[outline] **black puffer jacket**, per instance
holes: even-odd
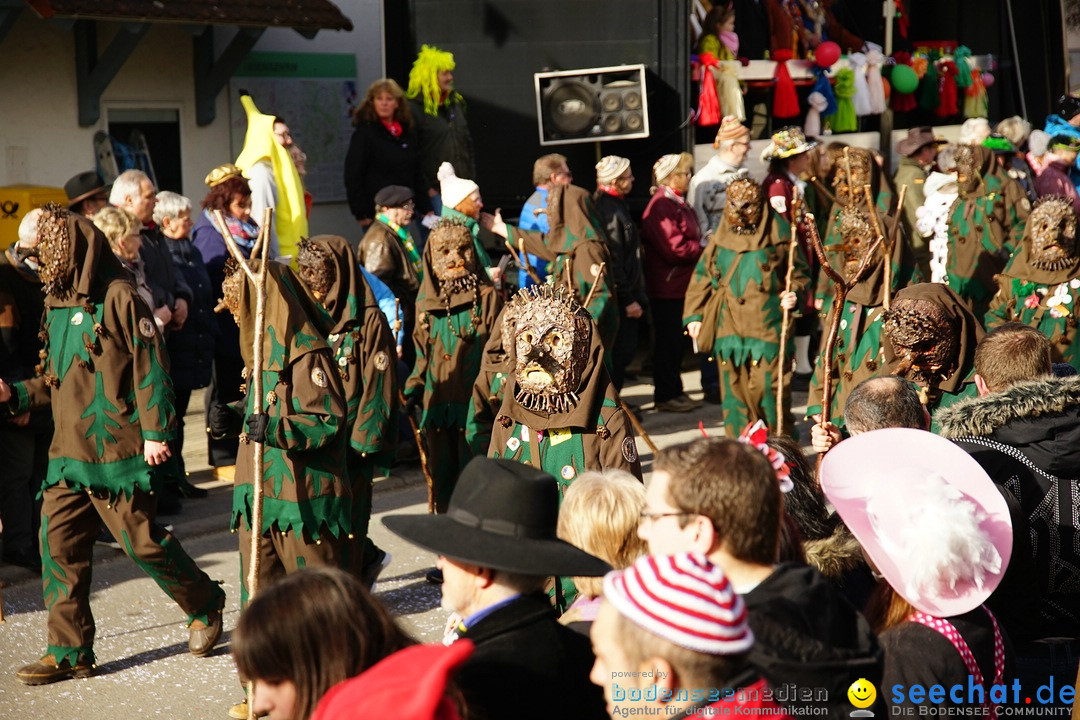
[[[637,226],[632,217],[625,199],[613,196],[605,192],[597,191],[593,196],[596,210],[604,224],[613,267],[611,276],[615,284],[619,308],[624,309],[635,301],[644,308],[648,308],[648,298],[646,294],[642,262],[642,248]]]
[[[744,596],[750,625],[756,641],[748,659],[774,689],[789,687],[792,683],[800,689],[826,689],[828,701],[811,703],[829,708],[828,717],[846,717],[852,708],[846,694],[854,679],[864,678],[880,688],[883,674],[883,652],[866,619],[816,570],[808,566],[786,563],[777,566],[771,575]],[[874,711],[884,708],[880,696]]]
[[[177,272],[191,292],[187,319],[181,329],[172,331],[167,338],[166,344],[170,358],[170,373],[175,387],[192,389],[206,387],[210,381],[213,358],[220,331],[214,309],[220,290],[212,287],[210,277],[201,255],[189,239],[175,240],[163,238]]]
[[[1016,642],[1033,637],[1065,636],[1080,637],[1080,533],[1074,519],[1080,511],[1080,376],[1022,382],[1001,392],[962,401],[940,411],[941,434],[966,449],[998,485],[1016,500],[1029,525],[1021,533],[1032,538],[1028,546],[1029,562],[1010,561],[1010,574],[1014,567],[1031,569],[1038,589],[1036,627],[1019,632],[1008,629]]]

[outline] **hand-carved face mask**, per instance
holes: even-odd
[[[874,233],[865,211],[856,205],[843,208],[840,214],[840,232],[843,243],[842,247],[844,258],[844,274],[849,280],[854,277],[863,258],[874,238]]]
[[[73,293],[74,269],[71,265],[72,241],[68,227],[68,211],[55,207],[49,207],[42,213],[38,228],[39,241],[36,249],[39,263],[39,277],[42,282],[44,292],[61,300],[67,299]]]
[[[433,272],[442,285],[441,292],[446,293],[465,289],[470,278],[475,279],[475,271],[476,261],[472,235],[465,225],[444,220],[432,230],[428,239],[431,249]]]
[[[215,308],[215,312],[220,312],[226,309],[230,311],[235,322],[239,325],[240,293],[245,277],[244,273],[234,258],[230,257],[226,260],[224,267],[224,279],[222,285],[223,297]]]
[[[864,149],[849,147],[847,151],[847,156],[850,161],[850,169],[842,154],[835,167],[834,183],[837,201],[845,205],[852,203],[859,204],[865,200],[864,186],[871,183],[873,165],[875,161],[870,153]]]
[[[1048,196],[1037,205],[1028,218],[1027,227],[1031,239],[1030,256],[1031,265],[1048,271],[1062,269],[1071,264],[1076,255],[1077,216],[1068,200],[1062,197]]]
[[[925,387],[935,387],[952,374],[958,367],[959,342],[957,336],[959,331],[943,307],[931,301],[920,299],[895,299],[884,318],[884,329],[893,346],[899,362],[894,374],[908,379]]]
[[[336,265],[333,258],[324,246],[315,244],[303,238],[300,240],[297,258],[298,274],[302,281],[319,301],[323,301],[336,279]]]
[[[724,210],[724,217],[729,227],[738,234],[749,234],[756,230],[760,222],[762,214],[762,196],[760,184],[748,179],[736,179],[727,186]]]
[[[980,168],[981,164],[981,154],[975,146],[963,144],[957,146],[954,155],[955,168],[958,178],[958,185],[962,191],[969,191],[977,186],[981,178]]]
[[[588,361],[592,327],[590,316],[575,300],[549,285],[540,285],[520,291],[511,303],[509,316],[513,318],[513,327],[503,330],[513,338],[516,358],[517,401],[530,410],[546,412],[567,412],[575,406],[578,400],[576,393]]]

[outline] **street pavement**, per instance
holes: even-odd
[[[149,717],[184,719],[225,718],[229,707],[242,699],[241,687],[229,651],[228,638],[239,617],[239,561],[237,536],[228,531],[232,487],[214,481],[206,461],[201,392],[192,397],[185,438],[185,460],[193,482],[209,490],[208,498],[185,500],[181,514],[162,518],[202,569],[224,585],[227,595],[223,640],[209,657],[195,658],[188,653],[184,613],[120,551],[101,544],[96,545],[91,601],[97,625],[97,669],[94,677],[37,687],[22,686],[14,677],[15,670],[43,655],[46,644],[46,621],[39,577],[19,567],[0,566],[5,623],[0,625],[0,720],[124,720]],[[404,629],[421,641],[438,641],[448,613],[440,608],[440,589],[425,582],[424,573],[434,565],[434,555],[406,543],[387,531],[380,519],[391,514],[426,513],[426,490],[418,464],[394,468],[390,477],[376,481],[371,536],[394,559],[375,585],[376,596],[392,610]],[[721,434],[719,405],[704,404],[701,409],[682,415],[650,411],[652,386],[643,380],[624,388],[624,401],[644,406],[643,425],[660,448],[700,437],[699,420],[712,436]],[[653,455],[640,437],[637,442],[647,482],[650,477]],[[690,396],[701,398],[698,372],[682,375]],[[796,418],[806,405],[806,393],[795,391]],[[799,423],[801,438],[808,438],[807,423]]]

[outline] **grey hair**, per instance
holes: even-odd
[[[844,410],[844,418],[850,432],[857,434],[883,428],[906,428],[926,430],[925,412],[914,385],[905,379],[894,376],[881,376],[865,380],[855,387],[847,399]]]
[[[190,199],[180,194],[170,191],[160,191],[156,197],[157,200],[153,214],[153,220],[158,226],[162,225],[164,218],[176,219],[183,212],[190,212],[192,207]]]
[[[118,207],[124,204],[126,197],[136,198],[139,196],[141,183],[145,180],[149,181],[149,177],[143,171],[135,169],[130,169],[121,173],[113,183],[109,198],[109,203],[114,206]]]
[[[38,236],[38,231],[43,208],[34,208],[25,215],[20,222],[18,230],[18,242],[28,247],[32,247],[37,242]]]

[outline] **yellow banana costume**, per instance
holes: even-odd
[[[302,181],[287,150],[275,140],[273,132],[274,116],[261,113],[250,96],[242,95],[241,102],[246,114],[248,123],[243,147],[235,162],[246,178],[251,179],[251,169],[264,160],[271,164],[276,185],[276,203],[274,219],[279,255],[295,256],[300,238],[309,236]],[[256,215],[253,220],[260,222],[262,218]]]

